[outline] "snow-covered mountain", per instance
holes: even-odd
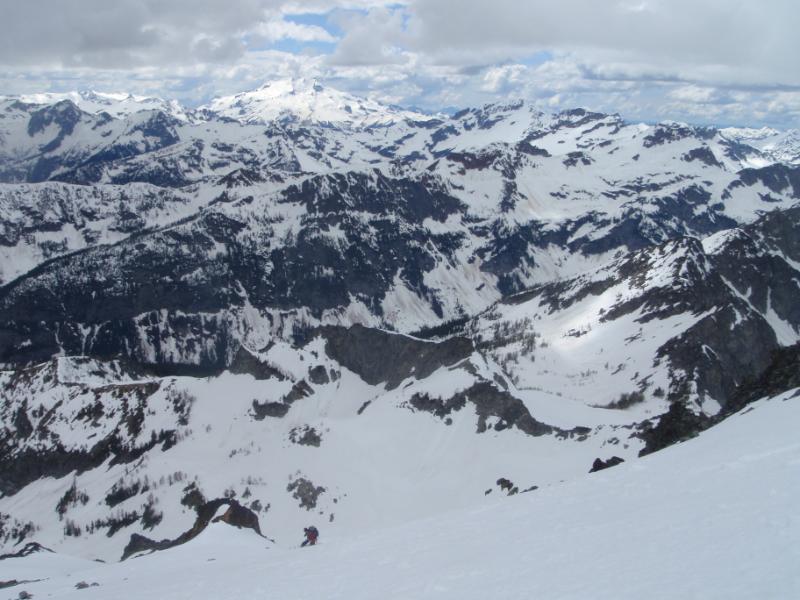
[[[750,146],[757,149],[765,155],[767,162],[782,162],[795,165],[800,164],[800,131],[793,129],[785,131],[780,131],[770,128],[753,129],[749,128],[725,128],[720,131],[727,138]]]
[[[268,82],[256,90],[215,99],[210,104],[200,107],[199,112],[207,118],[219,117],[232,119],[244,123],[266,124],[274,121],[336,124],[347,127],[387,126],[405,120],[431,120],[428,116],[383,105],[377,102],[351,95],[322,85],[315,80],[301,78]]]
[[[699,431],[747,403],[741,392],[776,364],[774,356],[800,341],[800,166],[755,135],[668,122],[650,126],[579,109],[548,115],[525,101],[492,104],[446,116],[424,116],[350,96],[312,81],[273,82],[255,91],[219,99],[196,111],[127,96],[6,98],[0,101],[0,494],[0,542],[6,550],[33,539],[62,552],[109,560],[187,540],[223,508],[276,539],[288,539],[313,517],[334,538],[386,528],[581,478],[598,460],[630,460]]]
[[[157,110],[167,113],[176,118],[183,120],[188,120],[187,110],[176,101],[147,96],[141,96],[125,93],[112,93],[87,90],[62,93],[40,93],[1,97],[4,100],[17,100],[25,104],[48,106],[64,101],[69,101],[83,111],[93,114],[106,113],[115,118],[124,118],[137,112]]]

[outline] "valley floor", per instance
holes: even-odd
[[[15,599],[23,589],[37,598],[138,600],[142,598],[177,599],[404,599],[448,598],[559,599],[787,599],[800,597],[800,512],[797,508],[800,475],[800,389],[759,402],[696,438],[642,459],[541,490],[503,499],[495,504],[353,537],[326,540],[323,530],[320,546],[304,549],[274,546],[251,532],[220,524],[209,527],[197,540],[172,550],[108,565],[49,553],[0,561],[0,580],[41,580],[0,589],[0,600]],[[81,580],[91,585],[84,590],[75,587]]]

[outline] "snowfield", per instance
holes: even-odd
[[[323,597],[333,599],[519,598],[576,599],[788,599],[800,597],[800,518],[795,505],[800,488],[800,444],[795,427],[800,417],[800,388],[774,398],[761,400],[694,439],[639,460],[481,506],[352,536],[342,531],[329,536],[321,523],[321,545],[307,549],[297,549],[302,535],[277,539],[274,544],[250,531],[215,523],[191,543],[171,550],[109,564],[44,552],[19,559],[0,560],[0,581],[31,581],[0,591],[0,598],[16,598],[23,589],[37,598],[198,599],[271,598],[285,600]],[[80,581],[91,587],[77,590]]]

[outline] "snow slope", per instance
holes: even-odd
[[[329,533],[322,525],[321,545],[311,549],[296,549],[297,538],[279,538],[274,545],[251,532],[216,523],[188,545],[119,563],[102,564],[46,553],[0,562],[0,580],[43,579],[2,590],[0,598],[15,598],[22,589],[37,597],[138,599],[229,598],[272,598],[286,600],[316,597],[357,599],[441,599],[530,598],[603,600],[696,598],[713,599],[788,599],[800,596],[799,548],[800,522],[796,508],[800,448],[795,425],[800,417],[800,389],[758,402],[699,437],[643,459],[483,506],[359,535]],[[82,590],[74,588],[80,580],[97,586]]]
[[[634,423],[644,418],[642,410],[631,413],[581,406],[564,399],[557,430],[528,431],[501,412],[485,409],[492,398],[513,403],[512,397],[485,389],[486,382],[501,378],[496,367],[476,353],[454,366],[438,368],[429,376],[411,375],[390,390],[384,383],[370,384],[326,356],[321,339],[300,350],[278,343],[265,355],[266,363],[285,378],[255,379],[252,375],[227,373],[211,378],[174,377],[140,380],[114,363],[60,357],[25,374],[0,373],[0,385],[11,391],[17,378],[29,380],[0,412],[0,418],[24,436],[25,420],[41,435],[21,437],[5,458],[39,451],[36,464],[68,463],[68,459],[100,453],[108,444],[134,456],[113,461],[111,455],[99,464],[38,473],[19,490],[0,497],[0,513],[20,523],[33,522],[38,530],[28,537],[60,552],[117,561],[134,533],[154,539],[172,539],[192,527],[197,514],[184,501],[192,486],[209,499],[232,496],[258,513],[265,533],[285,540],[311,517],[341,535],[369,531],[492,501],[501,491],[495,482],[507,477],[519,490],[546,485],[587,472],[596,457],[634,457],[644,443],[631,435]],[[467,393],[472,401],[438,416],[424,402],[446,402],[459,393]],[[163,517],[154,527],[142,517],[148,507]],[[285,415],[258,413],[267,407],[285,406]],[[128,517],[133,521],[112,530],[109,523]],[[312,494],[295,489],[294,483],[318,490]],[[2,551],[9,552],[14,542],[7,539]],[[327,381],[309,376],[322,370]],[[523,403],[516,401],[518,413],[527,413]]]

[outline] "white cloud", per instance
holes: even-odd
[[[334,43],[338,40],[326,30],[318,26],[301,24],[280,18],[273,18],[268,21],[260,23],[254,28],[252,32],[255,36],[259,36],[268,41],[273,42],[285,39],[291,39],[303,42],[321,42]]]
[[[525,65],[505,65],[488,69],[483,77],[483,84],[481,88],[483,91],[495,93],[504,92],[516,87],[523,83],[527,68]]]
[[[715,101],[718,95],[714,88],[706,87],[702,87],[693,85],[678,87],[669,91],[668,96],[676,100],[693,103],[709,103]]]
[[[545,47],[578,53],[587,61],[603,57],[603,63],[612,58],[620,63],[651,67],[651,75],[658,76],[668,67],[679,78],[686,72],[688,80],[694,73],[715,74],[720,78],[762,84],[800,85],[800,74],[796,57],[800,55],[800,36],[796,35],[800,21],[800,8],[795,0],[763,0],[757,3],[743,0],[651,0],[644,2],[599,2],[595,0],[525,0],[494,0],[490,2],[465,2],[461,0],[424,0],[414,4],[411,8],[414,49],[424,52],[434,60],[451,61],[467,56],[474,60],[483,51],[495,59],[503,53],[510,60]]]
[[[156,94],[199,102],[212,95],[232,93],[257,86],[271,78],[298,75],[316,76],[342,89],[388,101],[431,108],[480,104],[510,96],[528,98],[551,110],[579,106],[622,114],[631,120],[669,118],[772,126],[800,126],[800,69],[796,68],[800,49],[800,4],[792,0],[569,0],[250,0],[30,0],[8,4],[0,24],[0,94],[85,87]],[[299,53],[280,52],[269,45],[286,40],[298,41]],[[331,44],[333,53],[320,56],[317,41]]]
[[[404,49],[408,42],[408,37],[404,29],[404,13],[399,10],[381,7],[370,10],[365,14],[358,12],[353,13],[349,12],[340,13],[334,18],[335,23],[346,32],[329,61],[331,65],[351,66],[356,65],[366,66],[371,65],[402,64],[412,60],[409,53]]]

